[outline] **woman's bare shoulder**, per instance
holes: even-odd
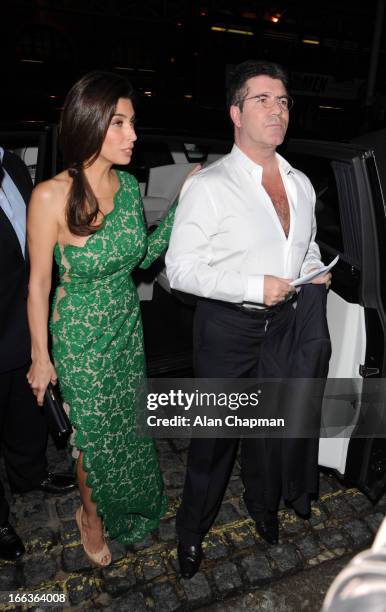
[[[49,180],[43,181],[36,186],[33,191],[33,197],[36,201],[37,198],[42,201],[49,202],[61,200],[65,200],[67,196],[72,183],[72,179],[69,176],[67,171],[63,171]]]
[[[67,171],[63,171],[49,180],[44,181],[40,183],[34,188],[29,206],[29,211],[30,215],[34,213],[41,214],[53,215],[59,219],[63,217],[68,195],[73,180],[69,176]]]

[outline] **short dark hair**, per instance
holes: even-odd
[[[231,74],[228,82],[226,98],[227,107],[228,111],[232,105],[237,105],[242,111],[243,100],[247,93],[246,81],[256,76],[265,75],[281,81],[287,90],[288,89],[289,79],[288,74],[283,67],[276,63],[262,60],[247,60],[237,65]]]

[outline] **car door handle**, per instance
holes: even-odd
[[[365,378],[379,374],[380,371],[379,368],[373,367],[369,367],[361,364],[359,367],[359,372],[361,376]]]

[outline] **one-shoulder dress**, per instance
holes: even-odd
[[[110,536],[125,544],[137,542],[143,539],[149,531],[156,527],[167,508],[167,499],[163,491],[163,483],[153,440],[136,436],[136,412],[138,389],[145,375],[144,344],[139,299],[131,274],[135,267],[146,268],[166,249],[172,228],[175,206],[171,208],[161,225],[148,237],[138,184],[135,178],[126,172],[117,171],[120,187],[114,198],[114,208],[104,219],[101,229],[88,237],[84,246],[55,245],[54,256],[59,268],[60,281],[56,290],[50,323],[53,345],[53,356],[63,398],[70,407],[70,419],[75,429],[74,444],[83,454],[83,467],[87,474],[87,484],[92,490],[92,498]]]

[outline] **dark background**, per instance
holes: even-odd
[[[377,11],[382,0],[368,0],[361,3],[343,0],[281,1],[257,0],[75,0],[13,0],[1,3],[0,33],[2,42],[1,121],[57,121],[65,94],[76,79],[91,69],[112,70],[129,76],[139,93],[139,122],[150,127],[179,127],[225,133],[231,129],[224,108],[224,95],[227,76],[235,63],[251,58],[265,58],[282,63],[290,72],[295,106],[291,114],[291,135],[345,140],[368,130],[383,127],[386,110],[386,39],[382,32],[379,50],[371,61],[371,53],[376,23],[382,22]],[[371,64],[377,66],[375,88],[368,93],[368,81]]]

